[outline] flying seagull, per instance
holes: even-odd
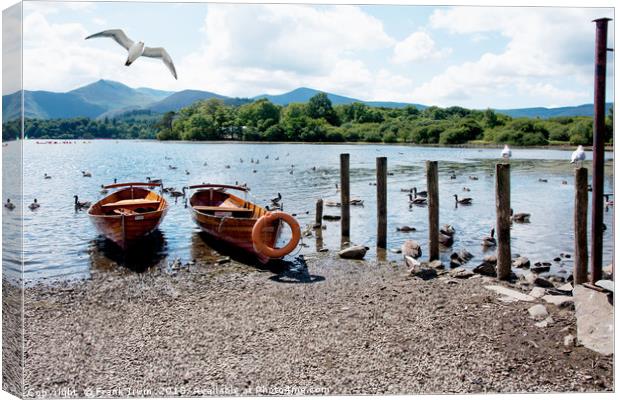
[[[128,51],[128,57],[125,64],[127,66],[131,65],[136,59],[142,56],[161,59],[171,72],[175,79],[177,79],[177,74],[172,59],[163,47],[146,47],[142,41],[135,42],[128,38],[126,34],[120,29],[110,29],[89,36],[84,39],[88,39],[100,37],[108,37],[114,40]]]

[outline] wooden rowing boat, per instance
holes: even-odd
[[[189,201],[193,219],[203,232],[215,240],[220,241],[233,248],[242,250],[246,253],[256,257],[261,263],[265,263],[274,258],[282,258],[281,253],[291,252],[285,248],[295,248],[299,239],[299,226],[294,222],[290,222],[291,217],[287,214],[281,213],[271,213],[266,209],[251,202],[229,193],[226,189],[237,190],[247,195],[249,189],[242,186],[210,184],[190,186],[186,189],[196,190],[191,196]],[[285,222],[290,225],[293,232],[293,238],[288,245],[280,249],[274,249],[279,237],[284,215],[290,220]],[[253,233],[256,224],[262,217],[261,228]],[[264,251],[265,247],[272,252]],[[259,240],[261,246],[257,246]]]
[[[119,183],[105,186],[106,189],[122,188],[110,194],[91,206],[88,211],[89,218],[101,234],[124,250],[151,233],[159,226],[168,209],[168,203],[162,196],[149,189],[161,185],[153,183]]]

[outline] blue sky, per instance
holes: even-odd
[[[280,93],[304,86],[367,100],[403,101],[444,106],[457,105],[476,108],[501,108],[574,105],[592,102],[592,86],[594,25],[589,21],[598,17],[613,17],[613,9],[490,7],[272,5],[178,3],[72,3],[26,2],[24,6],[24,85],[26,89],[66,91],[99,79],[117,80],[133,87],[149,87],[168,90],[201,89],[232,96],[249,97],[264,93]],[[165,46],[175,63],[180,80],[175,81],[160,60],[141,58],[128,68],[124,66],[126,51],[109,39],[83,40],[86,35],[110,28],[122,28],[133,40],[143,40],[147,46]],[[613,80],[610,73],[608,98],[612,98]],[[613,39],[613,21],[609,35]]]

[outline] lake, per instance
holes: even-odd
[[[302,228],[313,222],[316,199],[340,200],[335,184],[339,182],[339,153],[349,153],[351,161],[351,197],[364,200],[364,207],[351,207],[351,242],[371,247],[366,259],[376,259],[376,187],[370,184],[375,181],[375,157],[388,156],[388,248],[398,248],[407,238],[421,242],[424,259],[428,254],[428,212],[426,207],[409,207],[407,195],[401,189],[415,186],[420,190],[426,190],[425,160],[439,161],[440,223],[453,225],[456,231],[453,249],[441,252],[441,258],[448,263],[451,252],[466,248],[476,257],[466,265],[473,268],[485,256],[480,240],[488,234],[495,221],[494,167],[498,160],[501,149],[422,147],[395,145],[349,144],[168,143],[152,141],[75,141],[67,143],[43,144],[28,140],[23,143],[23,193],[26,206],[36,197],[42,206],[36,211],[24,210],[24,279],[28,282],[89,278],[91,271],[114,268],[118,261],[136,269],[144,269],[158,262],[180,258],[183,263],[196,258],[214,257],[213,252],[193,222],[183,200],[169,198],[170,209],[154,238],[135,260],[131,257],[126,258],[96,232],[85,211],[74,212],[73,195],[94,202],[101,198],[100,185],[126,181],[144,181],[147,177],[163,179],[164,185],[180,189],[184,186],[205,182],[218,183],[247,183],[255,202],[264,205],[279,192],[283,195],[284,211],[296,214]],[[511,163],[512,205],[515,211],[531,213],[531,224],[514,224],[512,231],[512,251],[535,261],[551,261],[561,253],[573,253],[573,167],[569,162],[571,151],[544,149],[514,149]],[[9,191],[18,184],[19,174],[6,169],[7,165],[18,165],[19,151],[18,142],[11,142],[3,151],[5,169],[4,173],[3,202],[8,197],[17,201],[20,193]],[[5,271],[9,274],[18,272],[20,237],[6,237],[3,258]],[[604,261],[610,264],[613,254],[613,207],[605,212]],[[331,250],[340,249],[340,222],[325,222],[327,227],[323,234],[323,246]],[[19,213],[3,208],[3,229],[6,234],[19,223]],[[613,153],[606,153],[605,192],[613,192]],[[553,263],[552,272],[561,273],[572,269],[572,258]],[[315,238],[303,238],[302,254],[317,251]],[[454,194],[473,198],[473,205],[455,207]],[[406,233],[395,230],[400,225],[412,225],[418,231]],[[398,260],[403,256],[389,252],[378,256]],[[325,214],[339,214],[340,209],[325,207]],[[92,178],[82,177],[82,170],[91,171]],[[456,171],[457,179],[450,179],[451,171]],[[45,172],[53,178],[44,179]],[[249,162],[252,157],[258,164]]]

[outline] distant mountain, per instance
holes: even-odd
[[[240,99],[232,98],[211,92],[194,90],[185,90],[174,93],[160,101],[151,104],[143,108],[157,112],[164,113],[170,111],[177,111],[184,107],[186,107],[198,101],[211,99],[213,98],[223,100],[225,104],[234,105],[239,105],[252,101],[248,99]]]
[[[146,88],[134,89],[114,81],[100,80],[93,83],[65,93],[61,93],[45,91],[24,91],[24,112],[26,117],[43,119],[85,117],[94,118],[112,110],[129,110],[138,109],[163,99],[174,92],[169,92]],[[4,121],[18,117],[20,110],[20,91],[12,94],[3,96],[2,107]]]
[[[293,103],[304,103],[314,96],[322,91],[310,88],[303,87],[278,95],[269,95],[267,94],[256,96],[252,99],[260,99],[264,98],[270,100],[272,103],[284,106]],[[366,101],[326,92],[325,92],[333,105],[351,104],[356,102],[359,103],[364,103],[370,106],[393,108],[402,108],[409,105],[413,105],[422,110],[428,106],[417,104],[393,102],[370,101]]]
[[[594,108],[593,104],[582,104],[584,105],[566,107],[550,108],[539,107],[531,108],[495,110],[498,113],[504,114],[515,118],[524,117],[548,119],[546,118],[560,117],[583,116],[594,116]],[[606,115],[614,103],[606,103],[605,109]]]
[[[106,110],[104,107],[84,101],[82,97],[74,93],[60,93],[44,91],[24,91],[24,113],[26,118],[39,118],[44,119],[82,117],[87,117],[94,118]],[[12,94],[3,96],[2,102],[3,118],[4,121],[19,117],[21,109],[21,92],[17,92]]]
[[[107,110],[111,110],[120,108],[133,107],[139,108],[163,99],[174,92],[159,91],[151,89],[134,89],[118,82],[106,80],[100,80],[91,84],[79,88],[69,92],[81,96],[86,102],[101,106]]]
[[[240,105],[258,99],[265,98],[276,104],[284,106],[293,103],[304,103],[321,91],[315,89],[303,87],[282,94],[272,95],[267,94],[256,96],[252,99],[234,98],[207,91],[189,90],[173,92],[147,88],[132,88],[121,83],[108,80],[101,80],[65,93],[60,93],[45,91],[24,91],[25,109],[25,117],[42,119],[84,117],[95,118],[115,118],[136,110],[154,113],[164,113],[168,111],[177,111],[200,100],[219,99],[230,105]],[[565,116],[593,116],[593,104],[585,104],[581,106],[552,108],[497,109],[496,112],[515,117],[546,118]],[[428,108],[424,105],[400,102],[364,101],[331,93],[325,93],[334,105],[348,104],[359,102],[378,107],[399,108],[411,105],[419,109]],[[2,106],[3,122],[18,117],[21,105],[20,92],[3,96]],[[613,104],[607,103],[607,111]]]

